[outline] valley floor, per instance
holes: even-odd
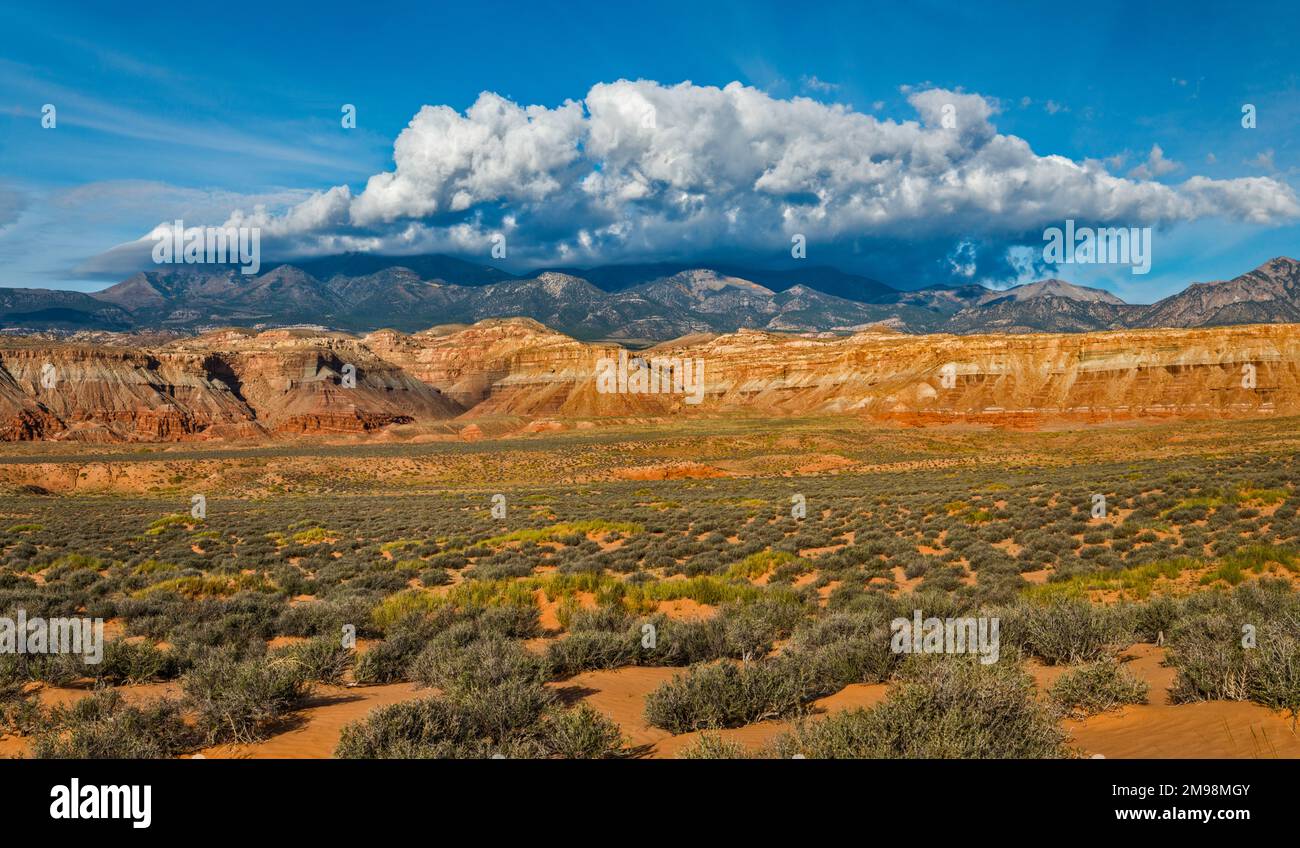
[[[1300,659],[1300,496],[1295,475],[1297,419],[1009,432],[967,428],[889,428],[850,418],[700,421],[528,434],[474,442],[292,441],[237,447],[6,445],[0,453],[0,615],[23,609],[106,618],[110,650],[101,666],[72,667],[49,658],[0,657],[0,756],[90,756],[92,738],[116,756],[287,757],[370,756],[584,755],[560,724],[618,731],[618,755],[913,755],[1300,758],[1299,690],[1273,673]],[[891,618],[913,610],[1002,617],[1003,660],[965,678],[881,653]],[[965,747],[905,718],[917,698],[955,697],[933,709],[980,712],[1019,688],[1015,708],[1036,731],[1060,739],[1029,753],[995,734]],[[438,747],[431,736],[398,740],[395,706],[433,699],[486,726]],[[124,716],[160,700],[171,706],[174,744],[159,748],[123,736]],[[1075,703],[1060,679],[1088,673],[1140,693],[1093,705]],[[490,697],[513,686],[540,711],[502,729]],[[290,697],[272,698],[256,681],[291,666],[303,675]],[[848,716],[849,749],[830,749],[813,727]],[[98,688],[123,695],[97,712],[72,706]],[[1260,649],[1237,646],[1242,622],[1258,629]],[[479,681],[486,657],[511,671]],[[339,626],[359,637],[338,651]],[[643,643],[646,626],[657,628],[661,645]]]

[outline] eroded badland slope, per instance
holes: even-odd
[[[622,356],[630,369],[690,362],[701,387],[664,385],[659,392],[601,391],[602,359],[619,365],[621,348],[575,341],[525,318],[437,328],[411,335],[385,330],[362,336],[304,330],[222,331],[157,345],[142,345],[127,335],[108,343],[60,343],[31,337],[0,341],[0,440],[157,441],[372,431],[395,424],[431,425],[459,418],[465,425],[505,416],[526,419],[602,419],[749,414],[769,417],[848,414],[911,424],[958,423],[1034,427],[1058,421],[1086,423],[1164,418],[1259,417],[1300,413],[1300,325],[1284,324],[1090,333],[956,336],[866,332],[838,338],[747,332],[684,339]]]

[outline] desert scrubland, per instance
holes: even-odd
[[[1015,365],[1013,340],[976,340],[990,351],[953,398],[930,372],[954,357],[932,340],[927,360],[910,347],[895,381],[857,376],[858,400],[885,396],[915,412],[929,384],[937,419],[873,414],[844,388],[757,389],[755,409],[740,415],[741,377],[709,383],[734,406],[662,411],[655,396],[635,415],[576,414],[562,402],[543,415],[537,379],[476,374],[461,369],[428,394],[464,408],[454,416],[392,423],[371,432],[295,435],[270,427],[220,440],[13,441],[0,454],[0,608],[36,617],[83,616],[105,621],[103,658],[33,653],[0,655],[0,753],[30,757],[1040,757],[1300,757],[1295,715],[1300,706],[1300,493],[1296,485],[1297,427],[1283,390],[1267,400],[1233,382],[1245,349],[1260,362],[1258,388],[1290,385],[1290,336],[1271,327],[1199,331],[1195,354],[1162,348],[1184,364],[1143,365],[1098,341],[1063,340],[1052,366]],[[897,651],[897,620],[997,620],[997,650]],[[1129,375],[1126,400],[1151,414],[1095,414],[1119,389],[1078,362]],[[403,372],[429,387],[463,346]],[[1034,415],[1000,419],[986,409],[991,395]],[[844,342],[793,341],[823,354]],[[793,366],[755,356],[753,369],[787,369]],[[914,345],[916,340],[883,336],[871,345]],[[113,430],[103,417],[79,429]]]

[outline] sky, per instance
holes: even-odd
[[[809,264],[830,264],[904,288],[976,282],[999,287],[1051,276],[1110,290],[1131,303],[1151,302],[1197,281],[1231,278],[1279,255],[1300,256],[1300,64],[1292,40],[1300,15],[1294,3],[1089,3],[1085,4],[732,2],[389,4],[228,3],[217,7],[130,7],[95,3],[17,4],[0,2],[0,286],[98,290],[149,264],[153,238],[171,224],[258,227],[265,262],[361,249],[386,254],[438,252],[519,269],[664,260],[795,266],[791,241],[801,235]],[[1049,266],[1043,260],[1044,230],[1068,219],[1082,226],[1151,227],[1151,273],[1116,264]],[[346,104],[355,106],[355,127],[342,126]],[[55,127],[42,126],[45,104],[54,106]],[[1255,127],[1243,127],[1244,105],[1254,106]],[[504,237],[506,257],[492,256],[494,237]]]

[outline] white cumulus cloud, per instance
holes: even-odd
[[[423,106],[395,141],[392,170],[373,175],[359,191],[338,185],[287,208],[235,210],[226,224],[262,226],[264,238],[289,255],[359,249],[389,252],[444,251],[487,255],[493,232],[508,234],[512,260],[529,262],[602,262],[753,251],[773,255],[802,233],[810,244],[857,251],[863,243],[944,243],[940,258],[960,245],[998,242],[1004,248],[1065,219],[1157,228],[1209,217],[1268,224],[1300,217],[1300,203],[1287,183],[1264,177],[1218,180],[1195,176],[1172,186],[1152,181],[1179,168],[1155,145],[1146,161],[1123,177],[1112,174],[1107,162],[1036,153],[1022,137],[999,133],[994,122],[1001,104],[978,94],[936,88],[903,90],[916,118],[898,121],[803,97],[779,98],[736,82],[723,87],[622,80],[594,85],[582,98],[554,106],[524,106],[486,91],[463,114],[448,106]],[[958,251],[964,275],[971,247]]]

